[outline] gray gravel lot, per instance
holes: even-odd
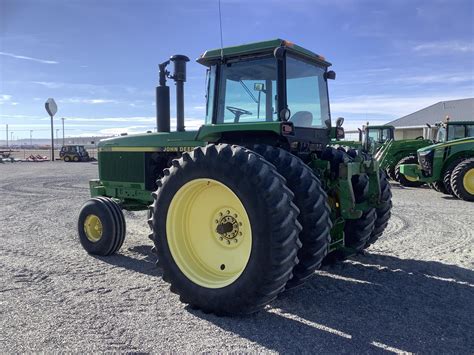
[[[150,250],[145,212],[127,213],[127,237],[119,254],[109,257],[92,257],[84,252],[76,238],[76,218],[82,203],[89,197],[88,180],[97,176],[97,165],[90,163],[45,163],[0,164],[0,353],[34,351],[97,351],[114,350],[135,352],[184,351],[204,352],[253,351],[342,353],[416,352],[421,353],[474,353],[474,204],[453,199],[428,189],[409,189],[393,184],[394,206],[392,219],[384,236],[363,255],[320,271],[301,288],[285,293],[263,311],[248,317],[222,318],[192,310],[180,303],[177,296],[170,293],[154,263],[155,257]]]

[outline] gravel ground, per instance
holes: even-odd
[[[192,310],[180,303],[177,296],[170,293],[154,263],[144,212],[126,214],[128,235],[119,254],[109,257],[92,257],[83,252],[76,235],[76,220],[79,209],[88,196],[88,180],[97,176],[97,165],[90,163],[44,163],[0,164],[1,223],[0,234],[0,353],[67,350],[83,352],[113,350],[133,352],[185,351],[200,352],[254,351],[344,353],[414,352],[421,353],[473,353],[474,275],[474,204],[453,199],[428,189],[411,189],[393,185],[394,214],[385,235],[363,255],[320,271],[301,288],[285,293],[263,311],[249,317],[221,318]]]

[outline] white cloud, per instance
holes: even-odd
[[[0,104],[3,104],[11,101],[12,97],[11,95],[7,95],[4,94],[0,95]]]
[[[106,104],[111,103],[115,104],[120,102],[119,101],[111,99],[95,99],[75,98],[64,98],[66,99],[61,99],[57,101],[60,103],[72,103],[91,104]]]
[[[420,44],[413,47],[413,51],[417,52],[424,55],[437,54],[444,54],[452,52],[458,52],[465,53],[474,52],[474,42],[452,41],[438,41],[436,42],[429,42]]]
[[[441,84],[470,82],[474,82],[474,73],[470,72],[464,73],[448,73],[425,75],[420,75],[410,76],[393,79],[393,81],[397,83],[414,84],[428,84],[441,83]]]
[[[12,100],[13,96],[11,95],[1,94],[0,97],[0,105],[4,105],[4,104],[8,105],[15,106],[19,104],[18,102],[13,102]]]
[[[51,60],[47,60],[30,57],[26,56],[18,55],[12,53],[4,52],[0,52],[0,55],[11,57],[13,58],[27,60],[41,63],[46,64],[58,64],[59,62]]]
[[[331,104],[331,109],[334,118],[340,115],[371,115],[395,118],[401,117],[441,101],[454,100],[469,97],[471,96],[464,94],[456,95],[439,95],[415,96],[378,95],[371,95],[357,96],[334,100]]]

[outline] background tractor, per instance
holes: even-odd
[[[450,194],[458,198],[469,201],[474,201],[474,123],[470,122],[450,122],[440,126],[437,136],[438,143],[421,149],[417,151],[418,157],[417,164],[408,164],[399,166],[402,173],[423,182],[427,182],[429,186],[438,191],[446,194]],[[458,139],[460,137],[466,137]]]
[[[119,250],[125,237],[125,221],[122,210],[148,210],[150,235],[164,279],[183,302],[207,312],[225,315],[252,313],[262,308],[283,290],[303,284],[322,263],[362,251],[379,238],[389,222],[392,207],[390,185],[374,159],[355,150],[345,152],[329,146],[330,139],[343,136],[342,119],[338,119],[335,127],[331,126],[327,81],[335,78],[335,73],[327,69],[332,65],[321,56],[287,41],[279,39],[208,51],[196,60],[207,68],[206,121],[197,131],[186,131],[184,119],[184,87],[187,57],[177,54],[159,65],[159,85],[156,89],[158,132],[107,139],[99,143],[99,179],[90,181],[91,199],[85,203],[79,215],[78,232],[83,247],[91,254],[108,255]],[[170,90],[166,83],[171,78],[176,84],[177,132],[170,132]],[[174,64],[173,72],[166,70],[170,63]]]
[[[62,146],[59,154],[61,159],[65,161],[66,162],[74,162],[89,161],[90,159],[89,155],[87,151],[83,145],[66,145]]]

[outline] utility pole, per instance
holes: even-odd
[[[62,122],[62,144],[64,147],[65,143],[64,124],[65,118],[63,117],[61,118]]]
[[[51,161],[55,162],[54,161],[54,139],[53,118],[54,116],[57,112],[57,106],[54,99],[53,98],[49,98],[46,102],[45,104],[45,108],[46,110],[50,116],[51,120]]]
[[[56,143],[59,147],[59,134],[58,133],[60,129],[58,127],[56,130]]]
[[[10,134],[11,135],[10,140],[10,144],[14,145],[13,144],[13,133],[15,132],[11,131]]]
[[[9,139],[8,134],[9,136],[8,128],[8,124],[6,124],[6,144],[8,149],[9,145]]]
[[[30,130],[30,146],[32,146],[32,134],[33,130]]]

